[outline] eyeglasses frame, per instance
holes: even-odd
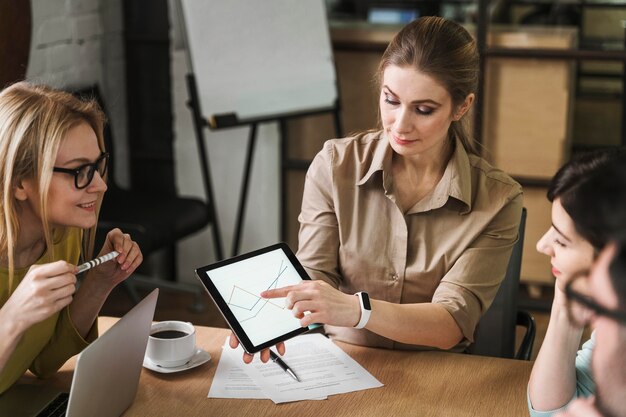
[[[572,288],[573,284],[576,280],[581,278],[586,279],[586,274],[580,274],[574,277],[566,284],[565,289],[566,298],[568,303],[568,309],[570,320],[577,321],[573,319],[573,315],[572,311],[571,302],[574,301],[578,302],[586,308],[592,311],[594,315],[607,317],[615,321],[621,325],[626,325],[626,311],[613,310],[601,305],[589,297],[581,294]]]
[[[90,185],[93,180],[98,165],[103,159],[106,160],[103,173],[99,175],[103,176],[107,173],[108,165],[109,152],[102,152],[95,162],[91,163],[84,164],[72,169],[68,168],[53,167],[53,172],[58,172],[73,175],[74,177],[74,184],[77,189],[82,189],[86,188]],[[80,173],[85,167],[89,167],[92,169],[88,173],[88,182],[84,186],[80,187],[78,184],[78,177]]]

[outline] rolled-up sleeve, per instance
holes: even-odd
[[[467,341],[473,342],[475,328],[482,315],[490,306],[505,275],[512,249],[517,240],[523,202],[523,198],[520,190],[515,188],[509,198],[508,203],[504,205],[478,237],[467,247],[448,272],[444,275],[433,296],[432,302],[442,305],[450,313],[457,323]]]

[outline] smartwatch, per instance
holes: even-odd
[[[354,295],[359,298],[359,301],[361,310],[361,314],[359,322],[353,328],[360,329],[364,328],[369,320],[371,313],[371,305],[368,293],[364,292],[358,292]]]

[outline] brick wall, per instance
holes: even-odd
[[[115,177],[122,185],[128,182],[128,164],[125,83],[122,0],[31,0],[32,8],[32,38],[27,78],[59,88],[73,89],[98,84],[103,94],[115,141]]]

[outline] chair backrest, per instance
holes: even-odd
[[[217,258],[221,260],[221,239],[218,232],[218,226],[211,193],[206,203],[196,197],[184,197],[166,192],[157,193],[150,189],[127,189],[117,185],[114,179],[113,163],[115,158],[111,157],[109,163],[108,189],[101,208],[96,237],[96,248],[101,247],[107,232],[116,227],[131,235],[141,248],[144,257],[158,250],[167,249],[175,253],[175,245],[177,241],[212,224],[212,232],[214,239],[214,246]],[[97,85],[74,92],[79,96],[95,99],[106,115],[106,107]],[[104,129],[104,140],[107,151],[113,155],[114,142],[111,127],[107,122]],[[174,268],[168,275],[175,276]],[[157,184],[160,178],[155,178]]]
[[[524,237],[526,218],[526,209],[523,207],[520,223],[518,240],[514,246],[511,255],[505,277],[492,304],[480,321],[475,334],[475,343],[470,347],[469,351],[474,354],[507,358],[514,358],[517,316],[518,308],[518,296]]]

